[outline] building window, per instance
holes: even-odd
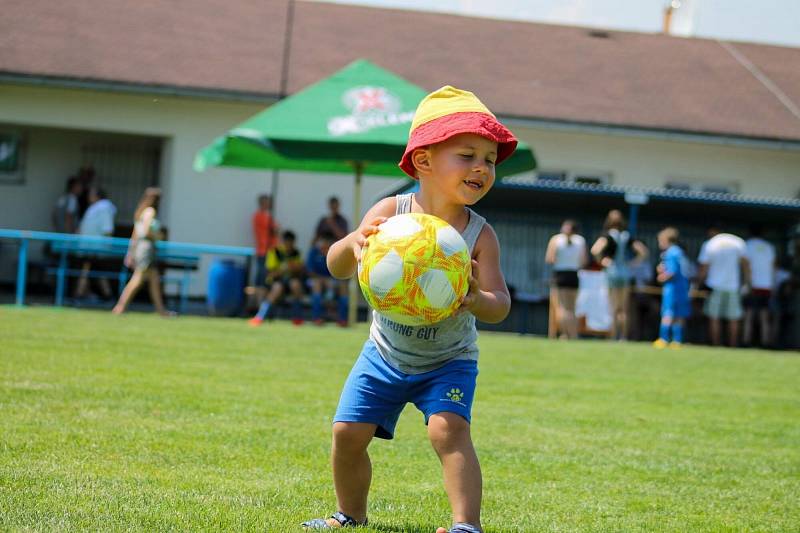
[[[24,183],[25,144],[23,138],[19,133],[7,131],[0,131],[0,184],[13,185],[20,185]]]

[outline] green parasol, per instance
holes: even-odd
[[[406,175],[397,166],[406,145],[410,126],[417,105],[428,92],[365,60],[357,60],[334,74],[273,105],[234,128],[197,153],[194,163],[195,170],[202,171],[215,166],[354,174],[355,182],[352,223],[355,227],[360,221],[361,180],[364,174],[378,176],[401,177]],[[534,169],[536,165],[531,148],[520,142],[515,154],[498,167],[498,178]],[[351,322],[354,317],[354,298],[351,293]]]

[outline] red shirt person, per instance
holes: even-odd
[[[277,246],[278,232],[279,227],[272,214],[272,198],[268,195],[260,195],[258,198],[259,207],[252,217],[252,225],[256,251],[256,285],[264,285],[267,273],[266,264],[266,257],[269,251]]]

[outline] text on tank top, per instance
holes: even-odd
[[[468,312],[456,315],[435,324],[419,326],[409,326],[400,324],[373,310],[373,319],[370,331],[370,338],[375,344],[378,351],[387,362],[399,370],[408,374],[418,374],[434,370],[455,359],[478,360],[477,335],[474,315]],[[465,241],[472,256],[476,242],[485,223],[485,219],[467,207],[469,218],[468,224],[461,234]],[[403,214],[411,212],[413,194],[397,195],[396,214]]]

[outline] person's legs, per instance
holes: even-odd
[[[717,346],[721,346],[721,321],[719,318],[709,317],[709,328],[710,338],[712,345]]]
[[[577,290],[571,288],[561,287],[557,289],[559,324],[559,330],[570,339],[578,339],[577,324],[577,319],[575,315],[575,308],[577,296]]]
[[[663,315],[661,321],[659,332],[659,339],[663,340],[666,343],[671,340],[671,330],[673,323],[673,319],[672,315]]]
[[[677,344],[678,346],[684,342],[684,330],[685,318],[677,318],[673,321],[672,328],[672,339],[673,345]]]
[[[337,303],[337,318],[339,326],[346,326],[348,318],[349,299],[348,288],[349,280],[332,280],[335,284],[338,298]]]
[[[431,443],[439,458],[442,465],[445,489],[451,505],[454,523],[464,522],[480,529],[480,514],[482,490],[482,477],[479,462],[472,443],[470,433],[470,424],[460,415],[449,412],[442,412],[431,415],[428,422],[428,433]]]
[[[117,303],[111,311],[115,314],[120,314],[124,312],[132,299],[140,288],[144,280],[145,272],[141,269],[135,269],[130,279],[126,285]]]
[[[158,269],[154,266],[148,270],[149,292],[150,297],[156,312],[162,315],[168,315],[163,303],[163,299],[161,291],[160,276]]]
[[[743,343],[746,347],[752,345],[753,325],[754,327],[755,313],[753,307],[749,303],[745,307],[743,319]]]
[[[302,314],[302,306],[301,308],[302,300],[304,295],[301,280],[296,278],[291,278],[289,281],[289,291],[292,296],[291,307],[291,313],[293,322],[296,324],[302,323],[303,319]]]
[[[759,311],[760,325],[760,329],[761,347],[764,348],[771,346],[772,332],[772,323],[770,311],[768,307],[764,307]]]
[[[88,275],[91,269],[91,263],[88,261],[84,261],[82,265],[81,272],[79,277],[74,295],[77,298],[82,298],[86,296],[88,289],[88,284],[89,282]]]
[[[614,340],[618,338],[622,340],[627,339],[627,318],[629,291],[628,286],[615,286],[610,288],[609,292],[610,296],[612,312],[611,336]]]
[[[377,428],[376,424],[353,422],[336,422],[333,426],[333,431],[331,459],[338,510],[363,524],[367,517],[367,501],[372,472],[371,463],[367,450]],[[337,525],[335,521],[329,518],[329,525]]]
[[[728,345],[734,348],[738,346],[740,323],[741,321],[737,319],[729,319],[728,322]]]
[[[324,289],[323,278],[316,277],[311,279],[311,300],[312,304],[311,317],[315,323],[322,323],[322,315],[323,307],[322,302]]]

